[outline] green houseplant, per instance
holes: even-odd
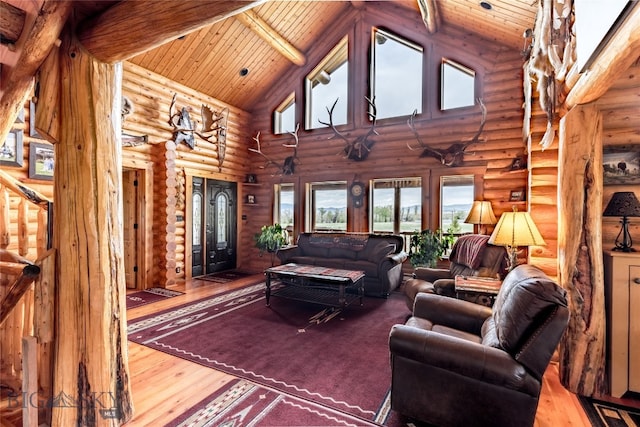
[[[448,238],[443,238],[439,230],[434,231],[428,230],[424,230],[411,235],[410,242],[409,259],[412,266],[416,267],[420,266],[435,267],[436,263],[441,257],[448,247],[450,243]]]
[[[262,226],[261,231],[254,236],[255,241],[255,245],[260,251],[260,257],[266,252],[271,253],[271,264],[274,265],[274,256],[278,249],[285,245],[286,239],[282,226],[278,223],[271,225],[266,225]]]

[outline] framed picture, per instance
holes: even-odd
[[[35,127],[36,105],[33,101],[30,101],[29,127],[29,136],[35,138],[43,139],[42,135],[40,135],[37,131]]]
[[[509,201],[513,202],[516,201],[523,201],[525,200],[525,196],[526,194],[524,189],[521,189],[517,190],[512,190],[510,193],[510,197]]]
[[[23,164],[23,130],[13,130],[8,133],[6,140],[0,147],[0,165],[13,166],[21,167]]]
[[[603,151],[603,185],[625,185],[629,184],[636,185],[640,184],[640,145],[624,145],[626,146],[605,147]]]
[[[247,197],[247,203],[250,204],[255,204],[256,202],[256,200],[255,195],[251,194],[248,194]]]
[[[250,184],[257,183],[257,178],[255,174],[247,174],[245,180],[246,183],[252,183]]]
[[[29,178],[43,180],[53,180],[54,164],[55,160],[54,155],[54,149],[53,145],[46,143],[41,143],[31,142],[29,146]]]

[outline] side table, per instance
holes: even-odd
[[[456,296],[458,299],[462,299],[490,307],[492,306],[499,291],[502,284],[501,280],[492,278],[469,276],[455,276],[455,286]]]

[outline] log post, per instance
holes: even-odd
[[[131,418],[133,410],[130,390],[126,332],[124,263],[123,256],[121,180],[121,149],[118,136],[121,131],[121,102],[122,64],[105,64],[88,55],[74,36],[73,29],[65,31],[60,55],[60,141],[55,145],[56,155],[54,190],[54,247],[58,254],[56,268],[57,283],[53,394],[55,399],[75,405],[53,405],[52,426],[117,426]]]
[[[558,237],[559,282],[567,290],[571,315],[568,328],[561,343],[560,358],[560,380],[566,388],[575,393],[587,396],[605,393],[605,312],[602,246],[602,229],[601,225],[603,177],[602,170],[602,117],[596,105],[576,106],[561,120],[559,140]]]

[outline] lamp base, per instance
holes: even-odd
[[[636,252],[636,249],[631,247],[619,247],[617,246],[611,249],[614,251],[627,252]]]

